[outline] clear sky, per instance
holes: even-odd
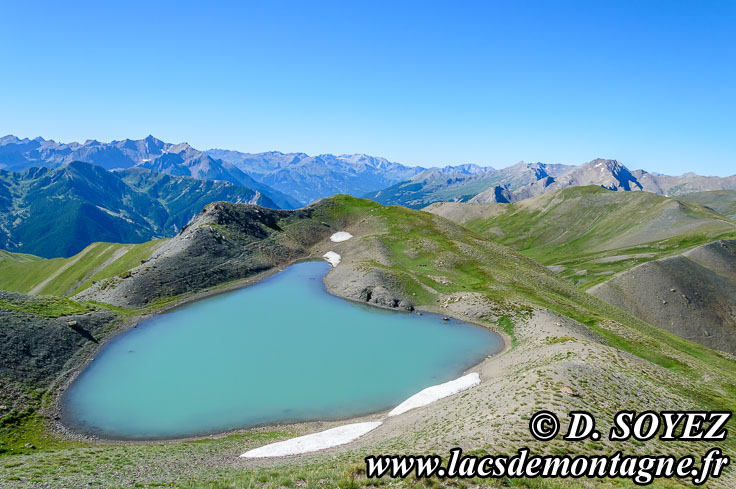
[[[297,2],[48,2],[5,0],[0,15],[0,45],[2,49],[0,133],[72,141],[140,138],[150,134],[169,142],[186,141],[200,149],[216,147],[252,152],[272,150],[318,153],[369,153],[407,164],[435,165],[473,163],[503,167],[521,160],[576,164],[598,157],[617,158],[629,167],[674,174],[690,171],[716,175],[736,174],[736,1],[637,1],[381,2],[377,1]]]

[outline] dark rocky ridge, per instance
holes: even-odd
[[[314,209],[309,208],[293,211],[274,210],[252,205],[217,202],[207,206],[174,238],[154,253],[150,259],[124,276],[99,283],[80,295],[80,299],[94,299],[120,306],[131,307],[143,306],[159,299],[197,292],[203,289],[254,275],[308,256],[308,248],[329,235],[330,228],[310,219]]]
[[[590,293],[646,321],[680,336],[712,348],[736,354],[736,240],[720,240],[694,249],[681,255],[645,263],[615,276],[606,282],[590,289]]]

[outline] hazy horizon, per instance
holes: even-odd
[[[616,160],[630,170],[642,170],[652,173],[662,173],[650,170],[646,168],[632,167],[625,162],[613,157],[609,158],[600,156],[594,157],[581,162],[566,162],[532,161],[519,160],[512,163],[502,163],[498,165],[457,162],[430,166],[419,164],[418,165],[406,164],[400,161],[395,161],[378,154],[352,153],[342,153],[344,154],[331,153],[309,154],[301,151],[287,152],[276,150],[269,150],[258,152],[253,152],[234,150],[230,148],[198,148],[185,141],[166,141],[151,134],[140,138],[117,138],[112,140],[106,141],[94,140],[103,143],[110,143],[127,139],[134,140],[141,140],[150,136],[167,143],[176,145],[183,144],[188,144],[195,149],[204,152],[215,150],[237,151],[248,154],[258,154],[275,152],[285,154],[305,154],[309,157],[314,157],[326,155],[331,155],[340,157],[358,155],[363,155],[380,158],[384,158],[393,163],[397,163],[412,167],[423,167],[428,170],[439,169],[449,166],[475,165],[484,168],[500,170],[522,163],[530,164],[541,163],[552,165],[558,164],[576,166],[582,165],[596,159],[603,159]],[[40,137],[46,141],[52,141],[61,144],[82,144],[95,139],[91,139],[72,141],[60,141],[52,138],[48,138],[41,136],[20,136],[11,133],[1,137],[7,137],[12,136],[21,139],[33,140]],[[730,176],[736,173],[717,175],[699,173],[693,169],[685,172],[677,174],[669,174],[672,176],[680,176],[686,173],[693,173],[703,176],[717,176],[721,177]]]
[[[413,166],[441,166],[467,163],[501,168],[519,160],[579,164],[598,156],[617,159],[630,168],[677,175],[690,171],[708,175],[729,175],[736,166],[736,91],[736,42],[731,32],[736,19],[736,2],[671,3],[667,2],[559,3],[532,1],[454,4],[354,2],[224,4],[199,6],[170,2],[126,4],[126,8],[104,4],[67,5],[50,2],[11,2],[5,6],[0,42],[11,47],[5,54],[6,73],[0,87],[6,95],[0,117],[0,132],[65,141],[137,139],[153,134],[165,141],[187,141],[198,149],[221,148],[254,153],[274,151],[314,154],[370,154]]]

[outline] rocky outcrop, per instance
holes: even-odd
[[[725,241],[721,240],[694,249],[681,255],[645,263],[615,276],[606,282],[590,289],[590,293],[648,322],[689,340],[695,341],[709,347],[736,354],[736,240]]]
[[[329,290],[344,298],[385,308],[413,311],[414,306],[409,298],[404,295],[401,285],[390,272],[379,269],[373,269],[369,271],[356,270],[348,265],[336,268],[324,279]]]
[[[380,285],[376,285],[374,286],[367,286],[362,289],[358,298],[359,300],[382,307],[389,308],[396,308],[408,311],[413,311],[414,309],[411,303],[398,297],[388,289]]]
[[[507,188],[497,185],[482,192],[471,199],[467,202],[474,203],[510,203],[514,198],[511,192]]]

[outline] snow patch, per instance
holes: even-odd
[[[341,260],[341,256],[337,253],[333,251],[329,251],[323,255],[323,259],[324,258],[329,262],[331,266],[335,267],[339,264]]]
[[[407,399],[391,411],[388,416],[395,416],[401,414],[418,407],[424,406],[443,398],[463,391],[476,386],[480,384],[480,378],[478,373],[473,373],[445,383],[428,387]]]
[[[373,430],[383,423],[379,422],[364,422],[345,425],[320,432],[302,436],[283,441],[270,444],[251,450],[240,455],[241,458],[254,458],[286,456],[312,452],[341,445],[348,443]]]
[[[341,242],[346,241],[352,238],[354,236],[353,235],[347,232],[341,231],[333,234],[329,239],[333,242]]]
[[[278,457],[308,453],[350,443],[380,426],[383,421],[375,421],[349,424],[271,444],[266,445],[248,451],[240,455],[241,458],[255,458]],[[438,400],[458,393],[481,384],[479,373],[473,373],[445,383],[426,388],[406,400],[391,411],[388,416],[396,416],[415,408],[427,405]],[[333,252],[328,252],[325,257],[331,253],[336,256],[339,264],[339,255]]]

